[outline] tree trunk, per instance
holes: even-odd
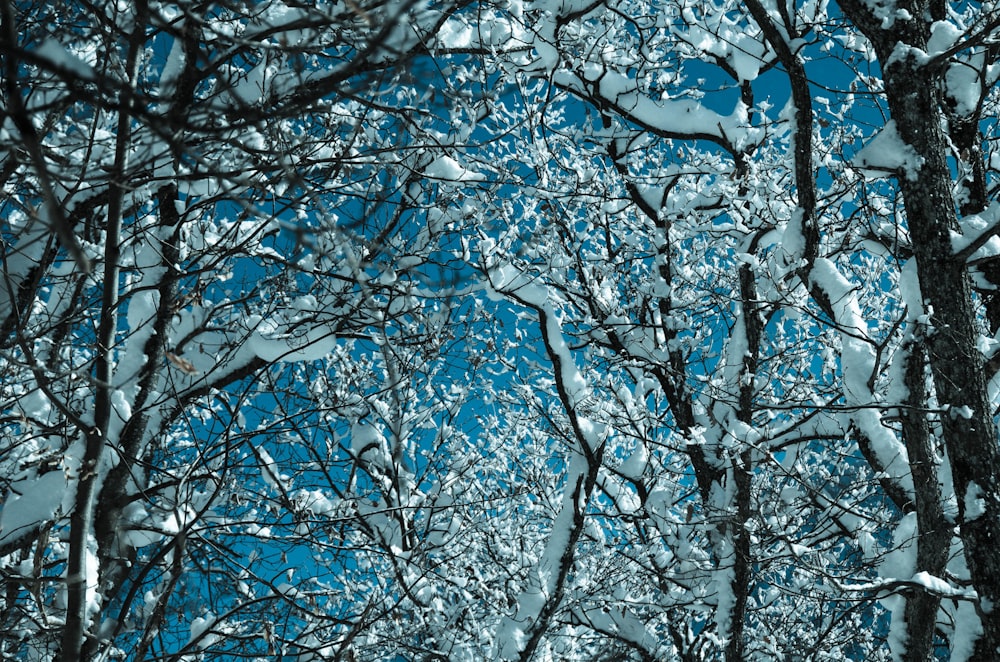
[[[975,659],[995,659],[1000,651],[1000,611],[993,608],[1000,598],[1000,452],[988,400],[984,359],[977,348],[976,315],[966,263],[954,255],[950,233],[958,227],[939,98],[941,69],[919,61],[917,52],[925,53],[930,32],[929,5],[925,2],[899,3],[913,18],[897,20],[885,29],[867,4],[853,0],[841,2],[845,13],[871,39],[884,69],[884,84],[890,111],[901,139],[915,153],[897,174],[916,260],[921,293],[931,315],[927,336],[928,357],[939,402],[944,411],[941,422],[958,504],[960,533],[973,584],[980,597],[979,611],[984,633],[976,645]]]
[[[923,410],[928,398],[926,383],[926,354],[921,340],[915,339],[902,349],[907,352],[904,377],[908,392],[907,406],[901,412],[903,435],[906,445],[914,487],[914,497],[918,531],[916,569],[940,578],[946,570],[952,533],[943,511],[942,497],[938,482],[938,465],[927,414]],[[906,596],[905,614],[907,638],[906,650],[902,658],[906,662],[926,662],[934,659],[934,638],[936,621],[941,599],[938,595],[925,591],[916,591]]]

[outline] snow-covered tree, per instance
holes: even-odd
[[[517,190],[488,213],[478,258],[488,294],[506,303],[498,318],[536,319],[534,330],[518,329],[544,358],[516,371],[527,391],[498,420],[520,420],[530,409],[551,436],[553,478],[532,488],[547,517],[527,508],[521,531],[548,520],[544,538],[519,558],[518,597],[495,629],[493,654],[502,659],[589,658],[624,652],[642,659],[930,659],[992,659],[998,652],[993,596],[1000,576],[993,556],[998,532],[995,361],[995,163],[991,151],[996,122],[996,9],[979,3],[814,3],[561,2],[504,6],[490,21],[498,67],[499,138],[483,148],[500,176]],[[633,581],[597,580],[614,565]]]
[[[440,98],[411,82],[436,72],[423,70],[428,42],[449,6],[343,3],[4,3],[2,7],[3,109],[3,238],[0,300],[2,403],[0,547],[4,585],[0,632],[5,659],[176,659],[219,654],[266,656],[276,651],[344,651],[369,622],[393,611],[381,579],[343,550],[362,544],[404,551],[418,524],[411,511],[416,482],[461,438],[435,432],[463,403],[468,387],[435,390],[457,347],[449,323],[460,308],[450,292],[463,278],[446,253],[455,241],[451,227],[413,227],[412,217],[426,218],[437,195],[424,180],[456,162],[420,146],[443,144]]]
[[[0,516],[3,653],[21,659],[247,659],[350,660],[653,660],[994,659],[1000,647],[1000,462],[997,432],[1000,310],[996,135],[1000,11],[990,3],[652,0],[292,3],[246,3],[2,4],[4,241],[0,289],[3,506]]]

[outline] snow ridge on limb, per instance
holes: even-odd
[[[841,336],[841,368],[843,372],[845,405],[857,410],[849,417],[871,448],[878,470],[884,471],[888,479],[901,487],[908,503],[912,501],[914,488],[906,448],[882,422],[882,417],[877,408],[878,402],[870,385],[878,370],[874,345],[867,333],[867,325],[861,315],[854,287],[841,273],[834,262],[826,258],[816,258],[809,273],[812,286],[828,301],[833,314],[833,321]]]
[[[548,290],[544,285],[531,282],[511,264],[499,265],[491,261],[486,264],[487,287],[491,297],[511,299],[537,312],[543,342],[549,359],[552,363],[559,400],[571,422],[579,448],[572,455],[564,477],[562,502],[546,541],[544,550],[516,601],[515,613],[503,620],[496,634],[496,653],[499,659],[527,661],[531,659],[562,600],[575,554],[577,542],[583,530],[584,520],[602,461],[605,431],[583,416],[580,410],[590,396],[590,390],[567,344]],[[485,254],[490,254],[488,245]]]

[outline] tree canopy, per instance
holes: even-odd
[[[531,0],[156,1],[107,3],[0,0],[0,653],[10,660],[470,660],[995,660],[1000,651],[1000,211],[1000,9],[991,3],[914,0]]]

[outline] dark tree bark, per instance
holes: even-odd
[[[86,633],[89,618],[86,595],[88,585],[96,583],[97,578],[88,576],[86,559],[95,516],[94,507],[100,488],[100,463],[105,444],[112,410],[112,386],[114,371],[114,350],[118,319],[120,259],[120,238],[124,213],[125,180],[130,150],[132,116],[123,111],[119,116],[110,188],[111,193],[107,215],[107,233],[105,247],[103,288],[94,373],[96,383],[93,426],[86,432],[86,446],[71,523],[67,564],[67,609],[59,660],[65,662],[85,659]],[[143,42],[144,33],[137,27],[127,41],[124,65],[128,82],[134,81],[139,52]],[[141,2],[137,4],[138,25],[143,25],[147,6]]]
[[[927,1],[899,2],[899,9],[909,11],[909,19],[898,18],[891,27],[885,28],[866,3],[855,0],[841,1],[845,13],[872,41],[883,67],[886,97],[901,140],[915,150],[918,160],[897,172],[917,264],[921,293],[932,314],[927,332],[927,351],[937,397],[944,412],[941,423],[958,503],[960,533],[973,583],[980,597],[979,611],[984,633],[977,643],[975,659],[995,659],[1000,650],[1000,611],[994,608],[1000,598],[1000,450],[987,396],[987,379],[982,356],[976,346],[976,314],[966,262],[954,254],[950,233],[958,227],[949,166],[947,137],[944,132],[939,94],[942,70],[919,59],[906,45],[926,53],[931,21],[931,6]],[[975,497],[983,505],[982,512],[966,513],[966,506]]]
[[[928,397],[925,377],[927,361],[923,345],[916,339],[904,351],[908,351],[905,364],[905,382],[908,389],[908,406],[901,413],[904,440],[906,444],[910,468],[915,488],[914,495],[918,534],[916,568],[937,577],[942,576],[946,570],[952,531],[944,515],[942,499],[938,482],[938,466],[927,416],[923,409]],[[940,596],[924,591],[907,595],[904,615],[907,631],[907,647],[903,659],[909,662],[934,660],[934,639],[936,619],[941,600]]]

